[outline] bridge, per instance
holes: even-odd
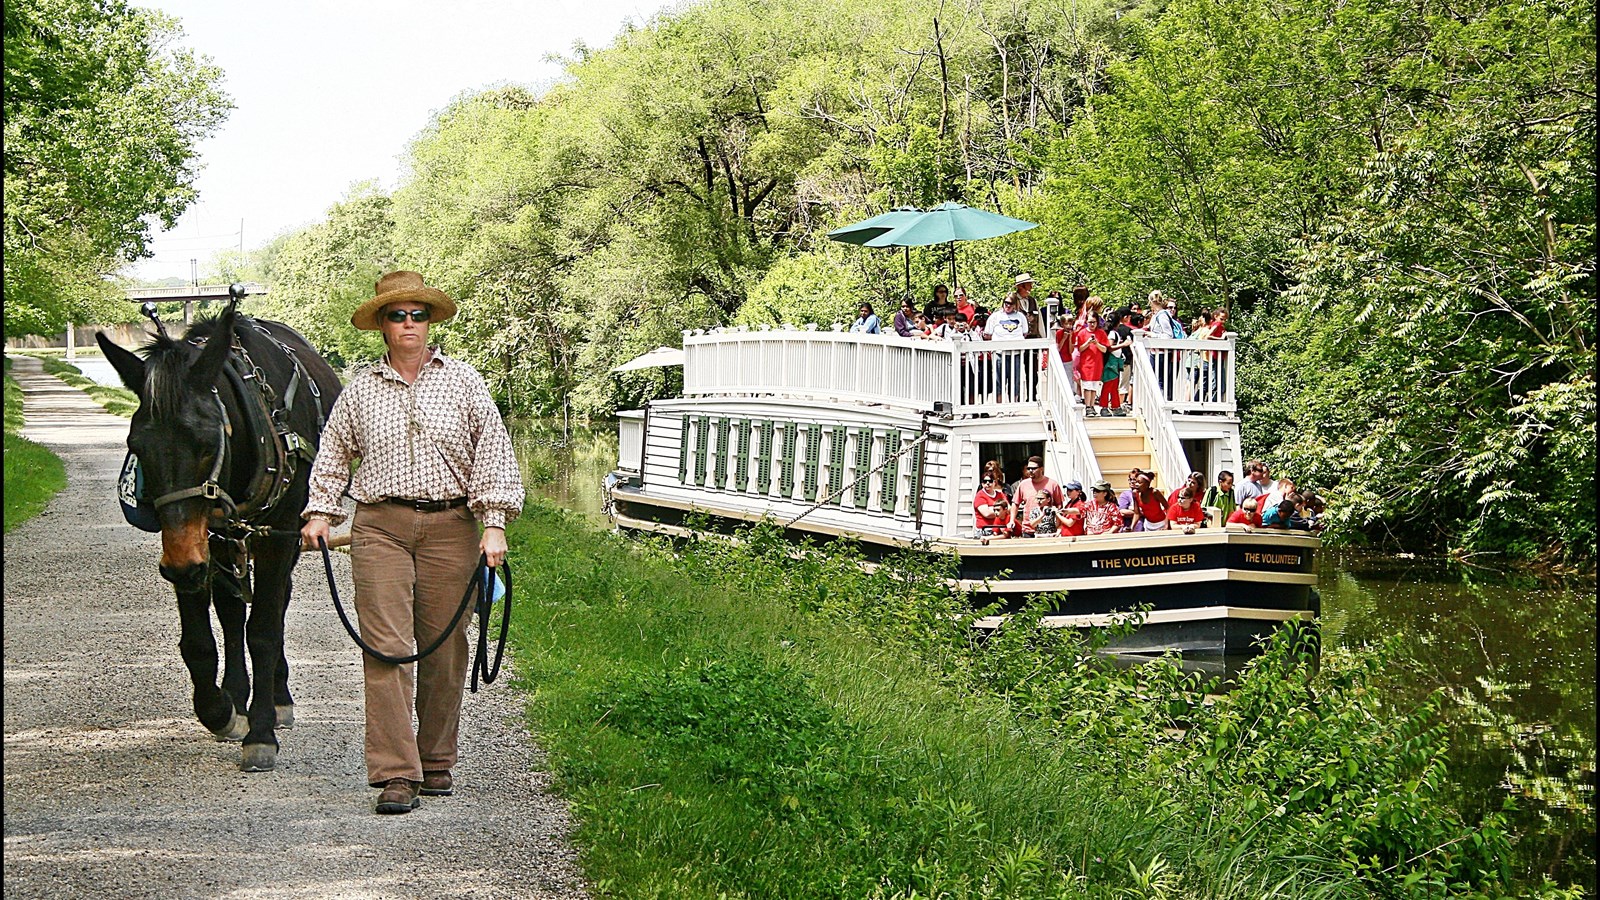
[[[174,287],[136,288],[128,290],[127,299],[134,302],[174,302],[191,303],[199,301],[222,299],[226,300],[229,296],[229,284],[215,285],[186,285]],[[263,285],[256,282],[243,282],[246,296],[267,294],[269,290]]]

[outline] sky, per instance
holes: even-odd
[[[375,178],[385,190],[396,188],[405,147],[453,97],[505,82],[540,87],[561,76],[561,65],[548,57],[569,55],[577,42],[599,48],[610,44],[627,21],[643,25],[667,4],[656,0],[309,0],[276,0],[270,3],[218,2],[214,0],[137,0],[137,4],[176,16],[185,33],[181,43],[221,66],[234,108],[224,125],[199,145],[198,199],[170,232],[153,231],[153,258],[131,265],[124,273],[138,279],[190,278],[193,258],[202,272],[216,250],[240,248],[256,249],[279,233],[314,223],[356,183]]]

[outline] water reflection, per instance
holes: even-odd
[[[1448,776],[1457,804],[1470,815],[1500,808],[1508,798],[1514,802],[1508,817],[1520,858],[1512,862],[1526,879],[1546,872],[1559,884],[1580,884],[1595,896],[1596,626],[1592,582],[1551,582],[1513,578],[1434,561],[1323,552],[1319,577],[1323,609],[1322,636],[1325,646],[1363,646],[1393,639],[1402,645],[1397,661],[1405,701],[1417,702],[1436,690],[1443,692],[1451,745]],[[559,422],[518,421],[511,426],[529,495],[543,497],[604,523],[599,485],[616,460],[617,434],[614,425],[563,430]]]

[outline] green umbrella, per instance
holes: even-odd
[[[910,223],[921,217],[922,211],[915,207],[901,206],[859,222],[841,227],[827,233],[827,237],[832,240],[864,246],[869,241]],[[909,245],[905,251],[906,292],[910,293]]]
[[[956,284],[954,242],[959,241],[982,240],[1031,229],[1039,224],[1005,216],[953,202],[945,202],[900,226],[861,242],[866,247],[909,247],[947,243],[951,245],[951,282]]]

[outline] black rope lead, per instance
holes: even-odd
[[[498,677],[509,630],[512,600],[512,583],[509,562],[502,562],[499,575],[505,584],[500,632],[492,665],[488,662],[488,620],[494,601],[490,588],[490,574],[494,571],[487,563],[486,556],[480,555],[473,577],[469,580],[459,605],[450,623],[430,646],[409,656],[395,657],[382,653],[366,643],[355,628],[341,602],[332,569],[330,552],[326,541],[319,537],[318,541],[334,606],[346,631],[364,653],[382,662],[398,665],[417,661],[436,651],[454,631],[469,607],[473,604],[473,593],[477,591],[477,608],[479,616],[478,653],[472,664],[471,691],[476,692],[481,672],[483,684],[491,683]]]

